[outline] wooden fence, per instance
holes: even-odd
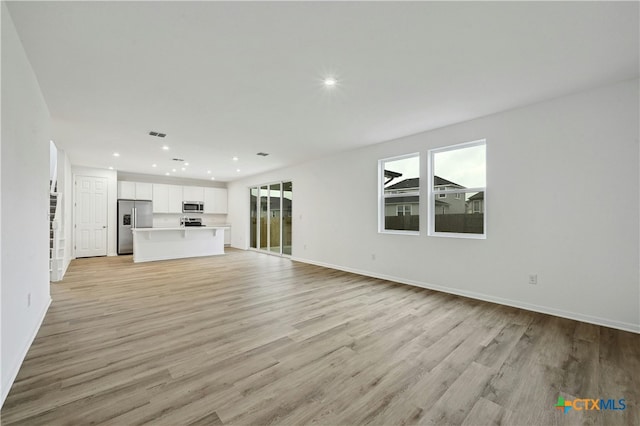
[[[484,214],[480,213],[478,214],[453,214],[435,215],[435,232],[441,232],[470,233],[482,234],[484,227]],[[404,230],[419,231],[419,215],[406,215],[404,216],[385,216],[385,229],[390,230]]]
[[[260,218],[260,243],[262,248],[265,248],[267,243],[267,220],[270,220],[270,240],[271,246],[280,246],[280,217],[272,217],[270,218]],[[292,217],[283,217],[283,241],[284,245],[291,245],[292,235]],[[252,218],[251,223],[252,229],[251,236],[250,247],[256,247],[256,232],[255,234],[256,219]]]
[[[476,213],[474,214],[455,214],[435,215],[435,232],[441,232],[469,233],[482,234],[484,231],[484,213]]]
[[[405,215],[403,216],[385,216],[385,229],[390,230],[404,230],[419,231],[419,215]]]

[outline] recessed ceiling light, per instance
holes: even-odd
[[[121,155],[117,152],[114,152],[113,155],[114,157],[118,157]]]
[[[165,175],[168,176],[171,174],[168,172],[166,172]]]
[[[336,79],[332,77],[326,77],[323,82],[326,87],[332,87],[336,85],[337,83]]]
[[[108,167],[109,170],[113,170],[114,168],[111,166]]]
[[[234,156],[233,159],[233,161],[237,161],[240,159],[236,156]]]
[[[236,172],[240,172],[241,170],[240,169],[236,169]]]
[[[172,172],[176,172],[176,171],[175,167],[173,170],[172,168]]]
[[[157,167],[157,164],[152,164],[153,169],[154,168]]]
[[[165,146],[162,147],[163,150],[169,150],[169,147],[165,145]]]
[[[211,170],[207,170],[207,174],[211,174]]]
[[[189,163],[187,162],[186,161],[185,166],[189,166]]]
[[[181,168],[182,171],[186,171],[186,168],[184,167]]]
[[[211,177],[211,180],[215,180],[215,177]]]

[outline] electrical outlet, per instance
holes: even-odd
[[[532,285],[537,285],[538,281],[538,278],[537,274],[530,274],[529,277],[529,284]]]

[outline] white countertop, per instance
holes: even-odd
[[[145,232],[168,231],[180,231],[189,230],[189,231],[193,230],[198,231],[202,230],[223,229],[227,228],[228,226],[190,226],[186,227],[166,227],[144,228],[132,228],[132,231],[136,232],[137,231]]]

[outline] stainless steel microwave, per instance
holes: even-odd
[[[183,203],[183,207],[182,209],[183,213],[203,213],[204,209],[204,203],[202,202],[198,202],[184,201]]]

